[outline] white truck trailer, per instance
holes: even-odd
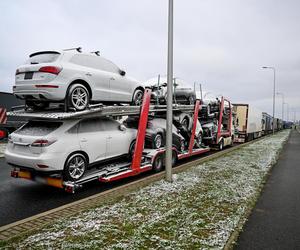
[[[263,117],[262,112],[251,105],[247,104],[233,104],[233,109],[236,114],[236,122],[235,122],[238,132],[238,134],[235,139],[235,142],[244,142],[253,140],[262,136],[262,123]]]

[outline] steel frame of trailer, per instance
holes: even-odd
[[[109,182],[137,175],[144,172],[152,170],[154,161],[157,156],[165,153],[165,148],[157,149],[144,149],[144,145],[149,113],[154,112],[164,112],[167,110],[161,106],[150,106],[151,90],[146,89],[144,95],[143,102],[141,107],[122,107],[121,109],[113,107],[99,107],[93,110],[82,111],[75,114],[61,115],[65,113],[51,114],[47,118],[44,113],[35,113],[19,112],[20,116],[36,119],[48,119],[53,120],[93,117],[98,115],[102,116],[113,115],[119,116],[130,115],[140,115],[134,154],[131,162],[126,162],[106,165],[100,169],[95,169],[78,181],[63,181],[62,177],[57,178],[51,177],[35,177],[31,172],[17,169],[17,168],[11,171],[11,176],[17,178],[23,178],[43,183],[55,187],[64,189],[66,192],[73,193],[85,183],[95,180],[102,182]],[[184,152],[178,152],[177,149],[173,148],[178,160],[205,153],[210,151],[210,147],[194,148],[194,144],[195,134],[199,111],[201,110],[200,102],[198,99],[194,105],[174,105],[175,110],[184,112],[189,111],[193,112],[193,122],[192,133],[190,138],[188,150]],[[224,101],[222,98],[222,111],[220,115],[222,114],[224,106]],[[16,112],[12,113],[8,115],[18,116]],[[222,121],[222,116],[219,120]]]

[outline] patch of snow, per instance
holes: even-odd
[[[174,180],[171,184],[162,180],[124,196],[121,200],[90,210],[70,219],[62,219],[52,226],[43,229],[40,233],[32,235],[16,243],[11,243],[10,247],[20,249],[38,249],[42,248],[57,249],[138,249],[142,248],[153,249],[176,249],[207,248],[222,249],[233,231],[244,214],[249,203],[256,193],[264,177],[276,159],[284,141],[288,138],[289,131],[283,131],[237,150],[220,158],[215,159],[191,168],[184,172],[174,175]]]

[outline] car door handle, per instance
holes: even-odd
[[[87,74],[86,72],[86,76],[92,76],[92,74],[88,72]]]
[[[87,139],[85,138],[83,138],[79,141],[83,142],[87,142]]]

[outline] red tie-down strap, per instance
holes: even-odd
[[[0,108],[0,124],[6,124],[7,120],[7,118],[6,109],[4,108]]]

